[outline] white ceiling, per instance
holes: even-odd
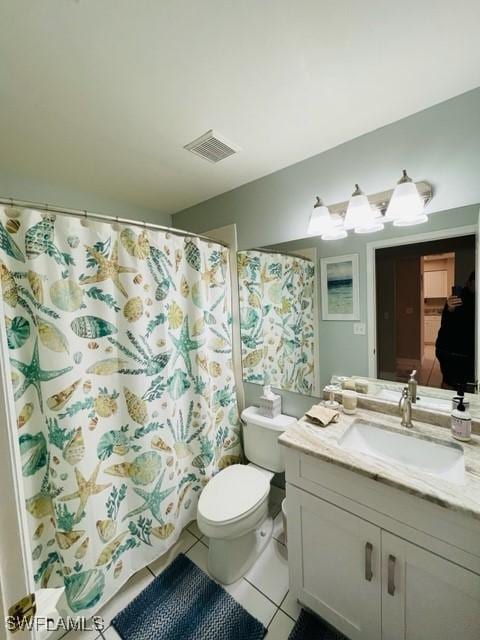
[[[399,2],[377,0],[0,0],[0,173],[4,171],[89,191],[168,213],[185,208],[480,85],[480,2],[476,0],[403,0]],[[184,150],[182,146],[212,127],[243,149],[239,154],[213,165]]]

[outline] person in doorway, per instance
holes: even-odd
[[[472,272],[463,288],[458,294],[453,293],[447,300],[442,313],[441,324],[436,342],[436,356],[439,362],[443,378],[442,388],[456,390],[460,388],[466,389],[467,385],[475,382],[475,272]]]

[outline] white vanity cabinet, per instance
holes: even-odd
[[[291,590],[298,600],[353,640],[480,640],[480,522],[348,470],[291,449],[285,449],[286,459],[288,547]]]

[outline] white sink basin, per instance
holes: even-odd
[[[423,396],[417,399],[415,406],[422,408],[446,412],[450,412],[452,408],[452,400]],[[387,389],[381,389],[375,397],[385,400],[392,401],[398,403],[402,394],[398,391]]]
[[[346,450],[368,455],[387,462],[395,462],[453,483],[460,484],[464,483],[464,453],[462,447],[454,443],[447,443],[427,439],[417,434],[407,432],[403,433],[393,429],[361,420],[356,420],[347,430],[339,440],[339,445]]]

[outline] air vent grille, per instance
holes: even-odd
[[[201,157],[211,162],[216,163],[236,153],[241,149],[238,146],[234,145],[228,141],[222,136],[210,129],[209,131],[195,140],[185,146],[184,148]]]

